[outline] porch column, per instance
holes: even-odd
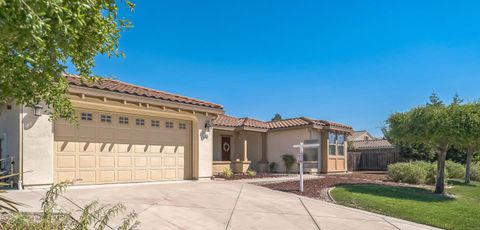
[[[247,134],[244,130],[244,132],[242,132],[241,141],[242,139],[243,149],[243,161],[248,161],[248,147],[247,138]]]
[[[268,162],[267,155],[267,133],[263,133],[261,134],[262,140],[262,160],[260,161],[264,162]]]

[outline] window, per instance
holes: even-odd
[[[335,156],[336,154],[336,149],[337,151],[336,147],[337,137],[336,133],[329,133],[328,140],[329,138],[329,155]]]
[[[344,156],[345,137],[344,134],[338,134],[337,137],[337,151],[339,156]]]
[[[308,147],[304,148],[304,161],[318,161],[318,151],[319,147]],[[318,140],[314,139],[310,140],[305,140],[304,143],[305,145],[312,144],[318,144]]]
[[[136,119],[136,125],[143,126],[145,125],[145,123],[144,119]]]
[[[151,120],[151,126],[154,127],[160,127],[160,122],[157,120]]]
[[[129,118],[127,117],[121,117],[123,116],[119,117],[119,123],[122,124],[129,124]]]
[[[173,122],[168,121],[165,123],[166,127],[167,128],[173,128],[174,126]]]
[[[109,115],[101,115],[101,120],[100,118],[101,122],[111,123],[111,116]]]
[[[186,129],[187,128],[186,123],[179,123],[179,129]]]
[[[81,120],[86,121],[92,121],[93,117],[91,113],[81,113]]]

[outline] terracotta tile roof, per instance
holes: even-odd
[[[163,100],[173,102],[193,105],[206,107],[216,109],[223,109],[222,105],[212,103],[178,95],[156,90],[134,85],[116,80],[105,78],[100,81],[101,82],[90,83],[86,81],[82,82],[80,76],[74,75],[66,74],[66,78],[69,84],[79,86],[103,90],[145,97]]]
[[[219,115],[213,122],[213,124],[217,126],[232,127],[247,127],[258,128],[269,129],[268,125],[264,122],[255,119],[247,118],[237,118],[226,115]]]
[[[354,149],[379,149],[390,148],[394,148],[395,146],[385,139],[374,139],[376,140],[360,141],[352,141],[351,144]]]
[[[282,120],[278,121],[271,121],[265,122],[254,119],[248,118],[237,118],[225,115],[219,115],[212,123],[217,126],[232,127],[248,127],[268,129],[286,128],[293,127],[311,125],[330,126],[344,128],[348,129],[352,129],[351,127],[337,123],[321,120],[316,120],[308,118],[303,117],[287,119]]]

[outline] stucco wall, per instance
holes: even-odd
[[[251,160],[250,169],[257,171],[259,170],[258,166],[258,162],[262,160],[262,134],[258,132],[247,132],[247,145],[248,153],[247,157],[250,162]]]
[[[277,162],[277,172],[285,172],[285,168],[282,159],[282,155],[287,154],[295,155],[299,153],[299,149],[293,148],[293,145],[296,145],[305,140],[318,139],[321,137],[318,131],[307,128],[300,128],[298,129],[289,129],[278,131],[273,131],[268,133],[267,138],[268,147],[267,152],[268,162]],[[296,165],[292,168],[292,172],[298,172],[298,166]]]
[[[198,153],[199,154],[198,158],[199,162],[198,169],[199,170],[198,175],[199,178],[207,178],[212,177],[213,173],[212,171],[213,159],[213,142],[214,136],[213,127],[209,133],[205,130],[204,126],[208,119],[211,118],[201,115],[197,115],[198,121],[198,129],[199,137],[198,135],[199,140]]]
[[[19,158],[18,160],[19,144],[19,134],[20,130],[19,113],[20,107],[15,105],[14,103],[7,103],[5,104],[0,104],[0,138],[2,138],[4,142],[2,148],[3,153],[2,157],[13,156],[16,163],[15,165],[14,172],[18,172],[18,166]],[[4,162],[3,167],[5,171],[10,171],[10,162]],[[10,110],[7,109],[7,105],[11,106]],[[14,179],[17,181],[17,178]]]
[[[24,174],[23,179],[23,186],[44,185],[53,183],[53,125],[49,118],[49,116],[45,110],[41,116],[35,116],[32,108],[24,107],[22,115],[23,119],[23,167]]]

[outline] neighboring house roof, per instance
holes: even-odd
[[[231,116],[225,115],[219,115],[212,123],[217,126],[230,127],[246,127],[268,129],[287,128],[301,126],[310,125],[331,126],[341,128],[351,129],[352,127],[341,124],[327,121],[323,120],[317,120],[303,117],[287,119],[277,121],[273,121],[265,122],[254,119],[248,118],[236,118]]]
[[[394,148],[395,146],[385,139],[374,139],[376,140],[360,141],[351,141],[350,143],[354,149],[377,149],[390,148]]]
[[[91,83],[87,81],[82,81],[80,76],[76,75],[66,74],[66,78],[69,84],[78,86],[91,88],[133,95],[163,100],[173,102],[193,105],[206,107],[216,109],[223,109],[222,105],[212,103],[204,101],[169,93],[157,90],[147,88],[123,82],[116,80],[105,78],[98,82]]]
[[[366,130],[362,130],[360,131],[354,131],[352,135],[348,138],[350,142],[351,141],[364,141],[364,138],[363,140],[362,136],[367,135],[371,140],[378,139],[373,136],[367,131]]]

